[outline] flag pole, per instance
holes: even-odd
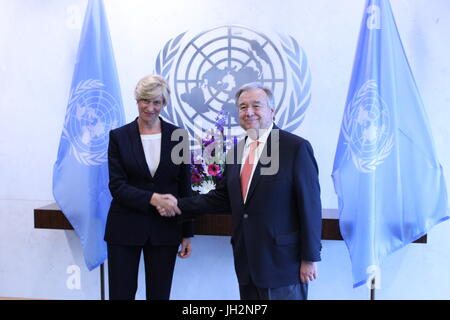
[[[376,300],[375,297],[375,279],[374,277],[371,281],[370,297],[370,300]]]
[[[105,290],[104,273],[104,265],[103,262],[100,266],[100,283],[101,289],[100,287],[101,293],[101,300],[105,300]]]

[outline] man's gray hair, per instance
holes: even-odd
[[[271,109],[275,109],[275,105],[274,98],[272,91],[267,87],[258,82],[251,82],[253,83],[248,83],[243,85],[236,93],[235,98],[235,103],[239,108],[238,103],[238,101],[240,96],[243,92],[252,90],[256,89],[260,89],[264,91],[266,94],[268,98],[268,105]]]

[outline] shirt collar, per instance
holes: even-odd
[[[253,140],[250,136],[247,136],[246,143],[245,145],[247,149],[251,143],[256,141],[260,143],[258,144],[265,144],[267,141],[269,135],[273,128],[273,124],[272,122],[268,129],[264,129],[263,128],[264,132],[257,140]]]

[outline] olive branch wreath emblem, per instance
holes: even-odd
[[[289,37],[289,39],[282,39],[282,47],[288,59],[289,65],[292,71],[292,77],[293,90],[291,93],[288,106],[280,116],[278,122],[279,127],[290,132],[294,131],[303,122],[306,110],[311,100],[311,76],[305,53],[298,43],[293,37]]]
[[[311,100],[311,76],[306,56],[303,50],[295,39],[291,37],[284,39],[281,37],[283,50],[287,57],[288,62],[292,72],[291,76],[293,87],[287,108],[278,116],[278,126],[285,130],[292,132],[303,122],[306,110]],[[155,67],[155,73],[160,74],[169,82],[170,78],[170,71],[176,56],[180,48],[180,41],[187,32],[183,32],[176,37],[169,40],[164,46],[157,56]],[[182,119],[175,111],[170,102],[167,107],[162,110],[161,115],[168,121],[178,125],[182,124]]]
[[[167,82],[170,82],[170,71],[175,58],[179,50],[180,46],[180,42],[186,32],[183,32],[176,37],[168,41],[158,55],[156,62],[155,69],[155,73],[160,75],[165,78]],[[167,106],[162,110],[161,115],[170,122],[180,125],[182,121],[180,117],[174,110],[170,101]]]

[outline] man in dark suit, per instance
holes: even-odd
[[[318,170],[311,145],[307,140],[282,130],[272,123],[275,111],[273,97],[271,90],[253,82],[242,87],[236,94],[236,103],[238,108],[240,125],[247,133],[247,137],[238,144],[228,155],[223,179],[214,190],[207,194],[178,200],[178,208],[169,208],[159,207],[160,214],[168,216],[175,211],[181,210],[183,218],[226,210],[232,213],[232,223],[233,227],[231,240],[241,299],[245,300],[274,299],[307,299],[307,284],[318,277],[316,262],[320,261],[321,241],[321,212],[320,189],[318,178]]]

